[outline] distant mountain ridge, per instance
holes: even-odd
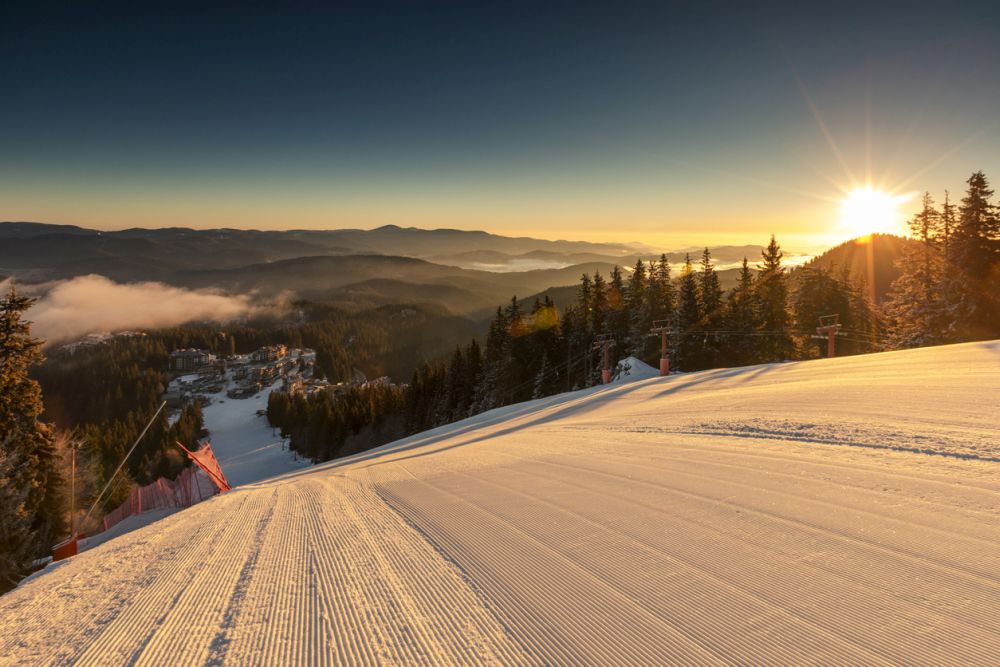
[[[182,287],[218,289],[232,294],[288,295],[334,303],[346,307],[370,307],[384,304],[419,303],[440,305],[457,314],[480,318],[514,295],[527,299],[539,294],[559,295],[558,303],[564,307],[583,273],[608,275],[616,264],[628,270],[640,257],[649,261],[662,253],[642,245],[507,237],[486,232],[448,229],[428,230],[388,226],[372,229],[262,231],[237,229],[137,228],[106,232],[74,226],[24,222],[0,222],[0,275],[13,275],[22,281],[40,283],[97,273],[119,282],[157,281]],[[724,287],[729,287],[736,274],[729,267],[746,256],[753,262],[760,257],[759,245],[712,247]],[[672,265],[684,261],[686,251],[665,253]],[[691,253],[693,263],[700,259],[700,251]]]

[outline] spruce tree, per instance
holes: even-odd
[[[961,263],[965,272],[971,276],[984,276],[996,261],[1000,249],[997,245],[997,241],[1000,236],[1000,225],[996,213],[996,208],[990,201],[993,193],[984,174],[980,171],[973,174],[967,181],[968,189],[959,209],[959,218],[955,236],[957,258]]]
[[[949,297],[954,305],[949,316],[959,324],[961,339],[975,339],[993,337],[1000,334],[1000,219],[991,200],[993,193],[984,174],[976,171],[967,181],[969,187],[959,209],[959,219],[954,237],[955,259],[962,277],[961,281],[953,281],[952,285],[959,289]]]
[[[939,226],[935,236],[940,246],[943,260],[946,265],[951,265],[954,261],[954,250],[953,246],[954,242],[953,238],[956,226],[956,207],[950,201],[950,194],[946,189],[939,219]]]
[[[447,376],[447,395],[445,411],[449,421],[456,421],[464,417],[464,405],[469,391],[467,384],[468,377],[465,358],[460,347],[456,346],[448,367]]]
[[[703,316],[703,328],[711,330],[720,328],[722,316],[721,308],[722,302],[722,292],[717,273],[712,262],[710,250],[706,247],[703,252],[698,277],[699,299]],[[704,367],[713,367],[721,365],[724,356],[723,343],[723,338],[714,332],[702,338],[702,345],[700,365]]]
[[[629,280],[628,284],[626,304],[629,315],[629,332],[627,349],[628,353],[640,359],[644,359],[649,348],[651,322],[649,302],[647,295],[647,287],[648,283],[646,267],[641,258],[637,261]]]
[[[726,329],[732,333],[727,336],[727,350],[733,364],[747,365],[758,361],[755,352],[758,341],[757,333],[760,329],[759,320],[759,311],[754,290],[754,274],[746,257],[744,257],[736,287],[729,294],[726,305],[724,321]]]
[[[588,316],[588,325],[583,351],[585,362],[585,386],[590,386],[596,382],[600,376],[601,356],[598,351],[593,348],[594,341],[597,336],[607,333],[608,302],[607,291],[607,284],[600,272],[595,270],[592,282],[590,305]]]
[[[692,370],[697,369],[701,358],[702,340],[696,332],[702,316],[696,278],[691,263],[690,255],[686,255],[685,266],[681,270],[677,310],[680,335],[677,347],[677,354],[679,358],[679,365],[686,370]]]
[[[759,271],[755,286],[756,297],[760,307],[760,317],[761,333],[759,347],[763,361],[782,361],[791,357],[795,351],[789,327],[787,274],[781,263],[783,253],[772,234],[768,247],[762,253],[762,264],[758,267]]]
[[[615,339],[615,350],[629,350],[628,341],[631,328],[631,317],[627,307],[625,283],[621,269],[616,264],[612,271],[608,287],[608,332]]]
[[[650,312],[649,316],[651,321],[664,320],[673,313],[675,305],[675,292],[670,267],[665,254],[661,254],[659,261],[650,267],[647,290],[647,300]]]
[[[477,341],[473,339],[467,348],[465,356],[466,360],[465,371],[466,369],[466,383],[467,393],[464,399],[462,407],[462,417],[470,416],[473,411],[473,407],[483,381],[483,363],[481,349]]]
[[[899,263],[901,274],[893,283],[883,308],[889,327],[888,335],[891,347],[913,347],[943,343],[948,340],[947,307],[944,298],[942,285],[951,279],[945,277],[950,269],[944,264],[938,236],[943,216],[935,210],[930,193],[924,193],[922,209],[910,221],[911,235],[920,243],[907,246]]]
[[[585,273],[581,277],[580,284],[577,291],[577,301],[582,317],[582,322],[583,328],[589,330],[592,326],[591,314],[592,308],[593,289],[591,277]]]
[[[29,488],[24,486],[16,472],[18,466],[13,456],[7,453],[4,448],[0,448],[0,595],[14,587],[23,576],[28,573],[29,565],[36,554],[38,541],[30,526],[30,521],[25,508],[25,501]]]
[[[722,292],[719,281],[718,275],[711,260],[710,250],[706,247],[703,251],[698,279],[700,300],[703,314],[710,315],[719,309],[722,299]]]
[[[64,528],[62,479],[59,473],[51,426],[38,420],[43,410],[40,386],[28,376],[30,367],[42,361],[41,342],[31,336],[30,323],[22,317],[35,300],[17,295],[12,286],[10,292],[0,300],[0,454],[6,461],[16,463],[7,482],[15,499],[23,492],[21,510],[33,537],[35,554],[41,554],[63,535]]]

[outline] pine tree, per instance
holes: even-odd
[[[758,267],[759,271],[755,289],[757,300],[760,305],[761,329],[759,348],[763,361],[781,361],[790,358],[794,352],[794,346],[789,329],[787,274],[781,263],[783,256],[773,234],[769,244],[762,254],[762,264]]]
[[[990,201],[993,193],[984,174],[980,171],[973,174],[967,181],[969,187],[959,209],[959,218],[955,236],[957,258],[969,276],[983,276],[997,260],[998,248],[997,241],[1000,236],[1000,225],[996,213],[996,208]]]
[[[534,379],[533,390],[531,398],[536,399],[548,396],[555,392],[558,384],[558,379],[551,364],[547,353],[543,353],[538,366],[538,371]]]
[[[667,318],[673,313],[675,305],[675,291],[671,276],[670,267],[665,254],[661,254],[659,261],[650,267],[647,290],[647,299],[649,311],[649,317],[651,321],[663,320]]]
[[[447,396],[445,410],[449,421],[456,421],[464,417],[464,406],[469,390],[466,384],[468,377],[465,358],[460,347],[456,346],[448,367],[447,376]]]
[[[29,562],[34,558],[39,542],[30,527],[30,521],[25,508],[25,501],[28,491],[19,480],[15,472],[18,466],[13,457],[0,447],[0,594],[10,590],[28,571]]]
[[[889,326],[889,339],[892,347],[911,347],[945,343],[948,337],[947,306],[944,300],[942,284],[950,279],[944,277],[950,269],[943,263],[938,236],[943,217],[933,206],[933,201],[929,193],[924,193],[922,209],[910,221],[911,235],[920,242],[915,246],[908,246],[899,262],[902,274],[894,282],[883,307]]]
[[[483,367],[482,354],[478,343],[474,338],[467,348],[465,356],[466,360],[466,381],[467,393],[464,399],[462,407],[462,417],[470,416],[474,405],[479,388],[483,380]]]
[[[702,349],[702,340],[698,337],[697,329],[702,317],[696,277],[691,264],[690,255],[687,255],[680,277],[679,297],[677,308],[680,336],[677,346],[678,364],[686,370],[693,370],[698,368]]]
[[[950,201],[950,194],[946,189],[939,219],[939,226],[935,236],[941,248],[941,254],[946,266],[950,266],[954,261],[954,255],[953,240],[956,224],[956,214],[955,207]]]
[[[995,206],[990,201],[993,193],[984,174],[976,171],[967,181],[969,187],[959,209],[959,217],[954,236],[955,259],[962,281],[952,281],[952,286],[958,289],[949,293],[954,305],[950,315],[961,327],[960,335],[964,340],[992,337],[1000,334],[1000,223]]]
[[[592,326],[591,313],[592,309],[593,289],[591,278],[588,274],[584,273],[581,278],[577,293],[577,301],[582,317],[582,324],[585,329],[590,329]]]
[[[601,275],[599,271],[594,274],[593,281],[590,314],[590,322],[593,335],[606,333],[606,329],[608,309],[608,298],[607,283]]]
[[[732,362],[737,365],[746,365],[754,363],[757,359],[755,352],[759,341],[756,335],[760,329],[759,316],[759,309],[754,289],[754,275],[746,257],[744,257],[736,287],[730,293],[727,300],[724,320],[726,329],[732,332],[727,338],[726,348]]]
[[[710,250],[706,247],[703,252],[700,267],[700,273],[698,277],[700,302],[703,314],[710,315],[720,308],[722,299],[722,292],[719,281],[718,275],[711,260]]]
[[[699,299],[702,316],[702,328],[709,330],[716,330],[721,327],[722,311],[721,313],[722,293],[718,276],[713,265],[709,249],[706,247],[703,252],[698,277]],[[700,355],[700,367],[715,367],[721,365],[725,354],[723,350],[723,338],[719,334],[711,333],[702,338],[702,349]]]
[[[607,320],[608,310],[607,287],[606,282],[598,270],[593,277],[591,300],[591,306],[589,316],[590,326],[586,343],[587,373],[586,385],[590,386],[595,383],[600,376],[601,356],[597,350],[593,349],[592,345],[596,336],[607,333]]]
[[[938,251],[936,247],[935,233],[940,223],[940,215],[934,206],[932,197],[929,192],[925,192],[922,198],[922,210],[911,219],[910,227],[913,234],[920,242],[920,259],[917,269],[919,273],[918,279],[923,288],[923,300],[930,301],[933,297],[933,292],[936,282],[936,267]]]
[[[630,315],[626,306],[626,287],[621,269],[616,264],[612,271],[608,287],[608,331],[616,342],[616,349],[628,349],[627,343],[630,331]]]
[[[0,299],[0,456],[17,463],[8,481],[16,497],[20,490],[24,492],[21,510],[35,541],[36,553],[41,553],[64,534],[64,496],[51,427],[39,421],[43,408],[40,388],[37,382],[29,378],[29,367],[42,361],[41,342],[31,337],[30,323],[22,317],[35,300],[18,296],[12,286],[9,294]]]
[[[647,295],[647,287],[648,283],[646,267],[641,258],[637,261],[629,280],[627,291],[626,307],[629,314],[629,332],[627,349],[628,353],[640,359],[644,359],[649,351],[650,338],[649,333],[652,324],[650,304]]]
[[[509,334],[501,383],[505,405],[523,401],[531,397],[531,381],[534,376],[531,366],[533,361],[530,328],[522,310],[521,304],[514,296],[506,312],[508,322]]]

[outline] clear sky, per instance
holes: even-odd
[[[139,226],[298,228],[372,227],[387,224],[475,229],[552,238],[637,241],[663,246],[764,241],[773,230],[789,248],[807,250],[849,234],[838,226],[840,202],[849,190],[867,183],[901,196],[920,190],[959,192],[973,169],[1000,180],[1000,3],[937,3],[932,10],[915,3],[793,3],[753,8],[747,3],[527,3],[358,3],[155,3],[56,2],[37,0],[0,6],[0,219],[76,224],[105,229]],[[916,204],[915,197],[901,204],[905,214]]]

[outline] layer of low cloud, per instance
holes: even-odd
[[[185,289],[155,282],[118,283],[99,275],[87,275],[42,286],[40,298],[26,315],[33,323],[32,334],[50,343],[70,341],[91,333],[166,327],[196,321],[229,321],[252,314],[256,309],[249,296],[221,294],[213,291]],[[18,292],[29,292],[27,287]]]

